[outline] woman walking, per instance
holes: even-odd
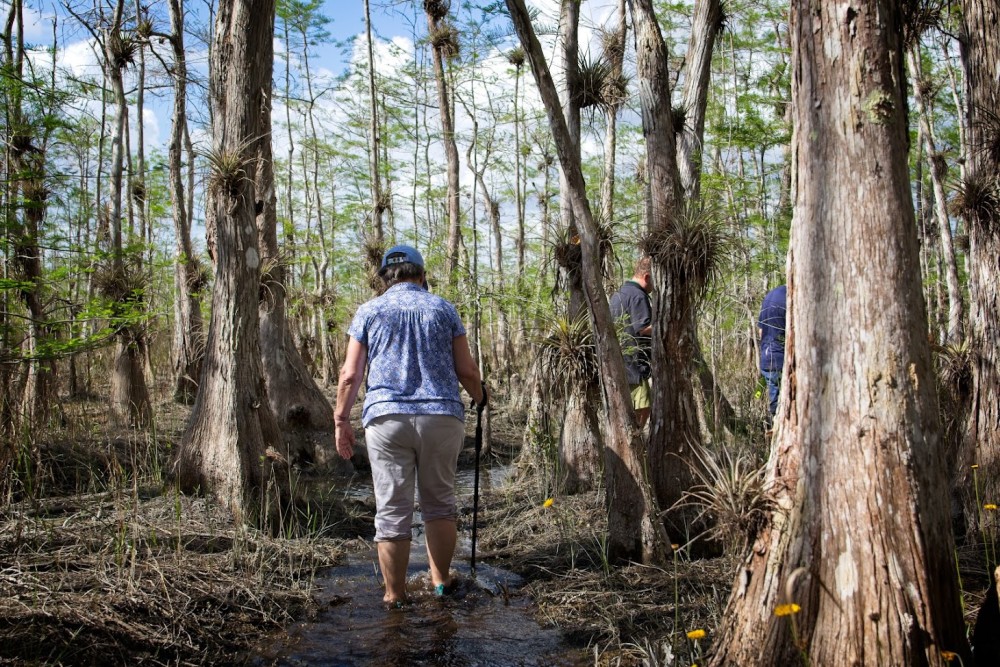
[[[412,246],[397,245],[384,253],[379,274],[388,288],[384,294],[360,306],[348,330],[350,338],[339,380],[335,413],[335,437],[338,453],[347,460],[352,456],[356,438],[349,418],[367,367],[368,373],[362,420],[372,471],[376,501],[375,540],[385,584],[384,602],[395,608],[406,602],[406,574],[409,559],[415,488],[419,491],[431,577],[436,593],[442,596],[452,583],[450,569],[457,537],[454,485],[457,460],[464,441],[464,405],[459,393],[459,383],[480,406],[485,404],[486,394],[479,370],[470,352],[465,329],[453,304],[427,291],[423,257]]]

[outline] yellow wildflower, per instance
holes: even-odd
[[[997,510],[998,506],[996,504],[992,503],[987,503],[983,505],[983,510],[993,511]]]
[[[796,614],[801,610],[800,606],[794,603],[793,603],[778,605],[774,612],[777,617],[786,616]]]
[[[680,545],[675,543],[676,544],[671,544],[671,549],[674,551],[678,551],[680,547]]]
[[[702,639],[706,636],[706,631],[703,629],[696,629],[686,633],[688,638],[693,640],[697,640]]]
[[[947,662],[951,662],[955,660],[958,656],[957,652],[943,650],[941,653],[941,657]]]
[[[545,508],[551,508],[554,503],[554,498],[550,497],[544,501],[542,506]]]
[[[972,464],[971,467],[973,469],[977,469],[979,468],[979,464]]]

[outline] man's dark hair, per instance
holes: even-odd
[[[424,268],[411,262],[399,262],[401,263],[391,264],[381,269],[379,274],[388,289],[399,282],[408,281],[424,276]]]

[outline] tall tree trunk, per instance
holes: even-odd
[[[365,21],[367,38],[368,64],[369,114],[369,175],[371,184],[372,209],[370,230],[372,243],[380,248],[384,242],[384,215],[387,207],[382,193],[380,159],[381,139],[375,78],[374,46],[370,15],[369,0],[364,0]],[[377,271],[379,267],[370,267],[373,271]]]
[[[604,172],[601,187],[601,215],[607,225],[615,220],[614,203],[616,168],[617,134],[617,115],[625,99],[610,99],[604,110],[606,129],[604,141]],[[627,30],[626,0],[618,0],[618,25],[605,44],[605,53],[610,65],[610,80],[614,82],[621,78],[623,70]]]
[[[649,235],[643,245],[652,259],[654,292],[652,362],[653,374],[648,462],[660,507],[671,508],[694,483],[692,448],[702,444],[698,416],[692,396],[693,359],[698,345],[693,341],[696,295],[685,261],[678,261],[677,252],[689,242],[681,201],[682,192],[671,106],[667,50],[650,0],[630,0],[636,39],[637,69],[646,153],[650,209],[651,213]],[[668,521],[668,532],[678,540],[692,532],[685,524],[686,512]]]
[[[603,454],[604,446],[601,429],[594,430],[593,425],[602,423],[599,403],[588,399],[600,395],[599,378],[580,373],[570,379],[566,388],[566,410],[559,434],[559,457],[562,468],[558,481],[560,491],[568,493],[585,490],[585,484],[577,484],[574,480],[587,480],[596,466],[594,458]],[[558,91],[572,159],[577,165],[581,164],[580,142],[581,134],[581,111],[577,94],[579,87],[579,35],[580,3],[573,0],[561,0],[557,52],[564,80]],[[575,322],[586,316],[587,300],[583,284],[584,275],[582,263],[586,261],[582,251],[571,189],[571,180],[564,165],[560,164],[559,179],[561,240],[555,250],[555,258],[565,277],[568,306],[567,320]],[[599,275],[603,262],[599,262],[595,268]],[[560,378],[548,378],[552,385]]]
[[[791,665],[804,661],[817,665],[944,665],[943,651],[955,651],[970,665],[959,600],[938,417],[931,367],[907,161],[908,128],[900,13],[898,3],[794,0],[791,13],[794,131],[797,183],[789,263],[789,320],[782,399],[768,471],[774,505],[736,579],[711,665]]]
[[[681,181],[686,199],[696,200],[700,199],[701,154],[703,142],[706,110],[711,71],[712,56],[716,39],[723,26],[722,0],[696,0],[691,35],[685,60],[686,76],[684,83],[682,106],[685,116],[685,126],[677,136],[677,162]]]
[[[948,320],[946,342],[959,342],[964,336],[964,315],[963,298],[952,237],[951,224],[947,209],[947,197],[945,187],[948,169],[946,159],[937,152],[929,105],[929,100],[925,99],[926,84],[922,71],[919,42],[915,41],[907,50],[907,59],[912,80],[917,114],[921,129],[921,133],[930,168],[931,181],[933,190],[934,212],[938,229],[939,246],[946,277],[948,298]]]
[[[140,261],[126,268],[122,228],[122,197],[130,195],[124,191],[123,178],[128,107],[123,80],[124,69],[130,64],[128,49],[134,37],[125,33],[122,21],[124,5],[123,0],[118,0],[110,29],[105,32],[103,41],[105,66],[115,100],[115,128],[112,140],[111,166],[109,174],[109,216],[112,262],[106,292],[119,310],[117,316],[127,319],[117,327],[115,360],[110,385],[111,413],[117,421],[137,427],[147,426],[152,416],[152,409],[145,377],[145,339],[141,325],[131,323],[144,299],[145,288]]]
[[[183,0],[168,0],[171,25],[171,41],[174,57],[174,103],[168,157],[171,201],[175,240],[174,271],[174,283],[175,291],[172,354],[174,385],[174,400],[184,403],[192,403],[197,393],[204,350],[204,329],[199,294],[205,280],[192,245],[188,206],[182,168],[182,155],[187,124],[186,113],[187,72],[184,45],[184,15]]]
[[[614,559],[624,558],[661,563],[666,561],[669,544],[659,519],[657,505],[644,471],[642,438],[634,418],[621,350],[615,332],[600,270],[600,253],[597,227],[589,206],[579,155],[579,147],[573,140],[567,127],[556,89],[523,0],[506,0],[517,33],[527,55],[548,116],[563,172],[567,175],[574,214],[580,230],[583,284],[590,311],[595,346],[608,420],[605,438],[605,471],[609,534],[608,539],[609,556]]]
[[[255,140],[256,159],[254,176],[262,271],[259,302],[260,344],[267,395],[272,411],[284,437],[287,450],[293,460],[324,463],[337,462],[333,449],[333,411],[329,402],[317,385],[294,343],[287,315],[286,300],[287,271],[278,251],[276,197],[271,140],[271,118],[268,105],[259,122],[262,132]],[[273,53],[273,44],[261,45],[262,52],[256,56],[270,60]],[[262,94],[270,101],[271,86],[269,76]]]
[[[269,451],[280,449],[281,437],[267,395],[261,358],[258,307],[261,263],[254,209],[259,198],[273,198],[274,192],[257,193],[255,179],[262,141],[270,143],[269,126],[274,20],[274,0],[224,0],[219,5],[215,25],[215,41],[210,62],[210,97],[213,119],[213,170],[209,180],[214,192],[206,224],[216,229],[216,275],[212,295],[212,312],[200,387],[188,425],[179,445],[174,471],[181,490],[213,494],[240,519],[253,520],[276,506],[267,504],[268,489],[281,489],[285,476],[276,470],[278,458]]]
[[[448,233],[446,251],[446,270],[449,288],[454,289],[457,283],[458,275],[459,248],[462,243],[460,221],[460,210],[459,155],[455,138],[455,126],[452,107],[452,97],[445,68],[445,62],[457,49],[458,32],[448,23],[448,4],[434,0],[424,0],[431,45],[433,64],[438,93],[438,100],[443,142],[447,161],[447,195]]]
[[[711,65],[715,42],[722,29],[724,17],[721,0],[699,0],[695,3],[691,35],[685,60],[686,75],[682,99],[685,121],[684,127],[677,133],[677,164],[685,198],[691,206],[700,207],[700,186],[706,110],[711,77]],[[705,405],[711,405],[716,413],[714,423],[721,423],[731,430],[737,421],[735,411],[726,396],[722,394],[709,364],[705,361],[698,338],[695,317],[690,320],[691,331],[687,334],[693,346],[691,350],[699,379]]]
[[[4,89],[4,102],[8,114],[5,141],[7,147],[9,187],[6,225],[12,245],[18,276],[26,285],[19,290],[19,295],[29,314],[24,352],[28,359],[20,409],[21,425],[32,426],[39,425],[47,419],[55,390],[54,364],[41,358],[41,342],[50,334],[44,302],[42,275],[42,259],[39,235],[43,228],[46,210],[45,162],[49,130],[38,131],[38,124],[29,117],[29,106],[23,98],[30,85],[23,80],[26,55],[24,39],[24,8],[22,0],[15,0],[10,7],[3,36],[4,66],[14,77]]]
[[[963,4],[966,77],[968,88],[968,130],[969,142],[967,171],[963,186],[965,217],[970,239],[969,267],[971,292],[970,307],[971,346],[973,363],[973,383],[968,445],[975,448],[975,460],[979,465],[980,497],[992,502],[1000,495],[1000,342],[1000,204],[1000,121],[998,115],[1000,102],[1000,0],[965,0]],[[981,509],[977,507],[968,518],[970,526],[979,528]]]
[[[521,152],[522,138],[520,99],[521,89],[520,85],[524,62],[524,55],[523,50],[517,49],[508,57],[509,61],[515,68],[515,84],[513,94],[513,109],[515,172],[514,176],[515,194],[515,202],[517,222],[517,235],[515,244],[517,255],[517,280],[519,289],[524,281],[525,263],[525,238],[526,198],[524,177],[527,171],[524,165],[524,157]]]

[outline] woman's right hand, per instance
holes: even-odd
[[[343,459],[348,460],[353,456],[355,441],[355,437],[354,430],[349,421],[335,421],[335,442],[336,448],[339,454]]]

